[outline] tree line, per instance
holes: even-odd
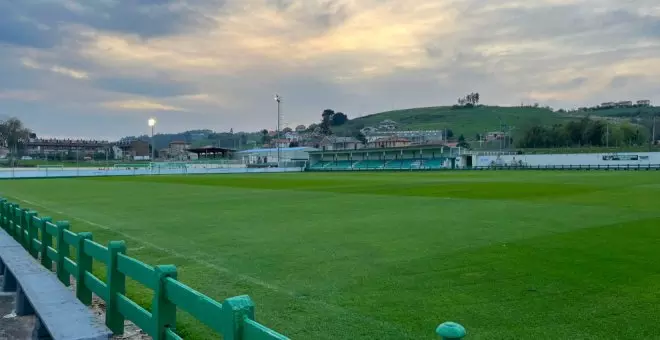
[[[14,152],[20,149],[32,138],[36,137],[29,128],[25,127],[22,121],[17,118],[13,117],[0,122],[0,145],[5,147]]]
[[[578,121],[573,121],[563,124],[557,124],[550,126],[534,125],[524,131],[517,141],[517,146],[521,148],[546,148],[565,147],[588,146],[638,146],[647,144],[650,141],[648,132],[644,127],[628,123],[614,124],[609,124],[603,120],[597,120],[586,117]]]

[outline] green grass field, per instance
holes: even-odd
[[[657,310],[660,300],[660,199],[660,172],[526,172],[506,171],[494,172],[384,173],[319,173],[270,175],[166,176],[1,181],[0,194],[44,214],[71,221],[74,231],[93,231],[96,240],[126,239],[130,254],[150,264],[176,264],[181,281],[217,299],[248,293],[256,302],[257,320],[295,339],[436,339],[433,328],[447,319],[464,324],[470,339],[650,339],[660,335]],[[191,338],[211,338],[211,334],[183,314],[180,325]],[[146,301],[151,297],[133,286],[132,297]]]

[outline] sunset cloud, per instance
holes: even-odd
[[[255,130],[274,127],[272,94],[279,93],[285,98],[282,108],[288,124],[317,122],[323,109],[332,108],[346,112],[351,117],[399,108],[452,104],[459,95],[479,90],[485,103],[513,106],[525,101],[567,108],[614,100],[660,99],[660,9],[655,0],[618,1],[614,0],[541,0],[537,1],[489,0],[246,0],[142,1],[134,2],[61,0],[0,2],[0,93],[45,93],[28,108],[16,106],[16,100],[0,100],[0,111],[21,111],[28,124],[51,134],[79,133],[77,128],[65,123],[70,117],[86,127],[91,135],[108,132],[117,137],[134,133],[131,127],[143,125],[144,115],[126,116],[121,123],[113,118],[117,111],[166,114],[158,122],[163,132],[195,128]],[[94,125],[104,119],[103,126]]]
[[[187,111],[181,108],[163,104],[157,102],[145,100],[126,100],[124,101],[105,102],[101,105],[107,108],[123,110],[135,110],[158,111]]]

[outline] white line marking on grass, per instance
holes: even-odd
[[[197,263],[220,272],[236,276],[240,279],[265,288],[275,292],[289,296],[297,300],[303,300],[308,303],[314,304],[341,314],[348,314],[353,316],[357,319],[361,319],[380,326],[384,326],[402,335],[406,338],[414,339],[413,335],[396,325],[386,321],[376,319],[356,312],[337,305],[332,304],[319,300],[305,298],[301,299],[301,295],[294,292],[272,284],[248,275],[237,273],[229,269],[209,262],[194,256],[185,255],[143,240],[107,226],[100,224],[78,217],[70,217],[73,219],[98,228],[115,233],[146,246],[163,252],[175,257],[186,259]],[[12,196],[19,201],[62,215],[70,215],[65,212],[57,210],[42,204]]]
[[[219,266],[194,256],[187,255],[165,248],[144,240],[135,237],[105,225],[104,225],[78,217],[72,217],[73,219],[104,230],[113,232],[122,236],[149,247],[179,258],[187,259],[217,270],[235,275],[244,280],[257,285],[292,296],[296,296],[296,294],[292,292],[250,276],[236,273],[227,268]],[[69,215],[64,212],[53,209],[35,202],[18,198],[19,201],[32,205],[63,215]]]

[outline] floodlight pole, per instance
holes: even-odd
[[[281,114],[281,100],[282,98],[277,94],[276,93],[275,98],[275,99],[277,103],[277,122],[276,143],[278,161],[277,164],[279,169],[281,162],[280,163],[281,156],[280,143],[279,138],[280,140],[280,136]]]
[[[151,128],[151,142],[152,146],[151,151],[151,161],[154,162],[155,153],[155,149],[154,136],[155,125],[152,125]]]
[[[154,133],[155,129],[156,121],[153,117],[148,120],[148,124],[151,128],[151,162],[154,162],[155,152],[155,148]]]

